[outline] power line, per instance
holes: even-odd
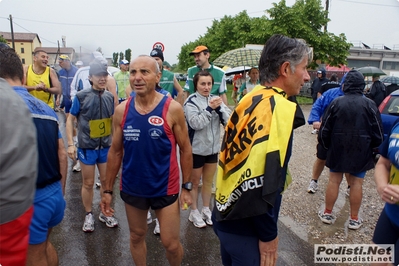
[[[339,0],[337,1],[348,2],[359,4],[371,5],[376,6],[394,7],[398,7],[398,5],[386,5],[378,3],[373,3],[361,2],[357,1],[345,0]]]
[[[134,26],[142,26],[157,25],[166,24],[185,23],[203,21],[222,18],[224,17],[218,17],[206,18],[187,20],[176,21],[156,22],[152,22],[132,24],[87,24],[71,23],[67,23],[55,22],[45,21],[33,20],[15,17],[13,17],[14,20],[17,19],[25,21],[40,23],[58,25],[75,26],[79,26],[98,27],[102,27],[106,26],[113,27]],[[248,13],[249,14],[262,13],[266,12],[263,10],[261,11],[256,11]]]

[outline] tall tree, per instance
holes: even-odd
[[[287,7],[285,0],[283,0],[277,4],[273,3],[274,7],[268,10],[270,17],[269,23],[270,27],[268,33],[270,38],[271,33],[280,33],[295,38],[303,38],[309,45],[313,47],[314,55],[313,62],[310,67],[316,68],[319,62],[324,62],[333,66],[337,66],[341,64],[346,64],[346,60],[351,44],[347,42],[346,36],[342,33],[337,36],[324,30],[323,27],[327,24],[329,20],[323,7],[320,0],[297,0],[292,7]]]
[[[114,52],[113,54],[113,58],[112,63],[114,67],[118,67],[118,53]]]
[[[124,55],[123,52],[120,52],[119,55],[119,60],[123,60],[124,59]]]
[[[131,53],[132,51],[129,47],[125,52],[125,56],[126,60],[130,62],[131,60]]]
[[[273,34],[278,33],[286,35],[290,37],[303,39],[314,48],[314,60],[310,66],[317,67],[317,63],[324,62],[334,66],[342,64],[346,64],[346,59],[349,52],[350,44],[343,33],[337,36],[333,34],[323,30],[323,28],[328,21],[325,11],[320,0],[297,0],[295,4],[291,7],[287,7],[285,0],[282,0],[266,11],[270,15],[254,18],[250,18],[245,10],[233,17],[229,16],[224,17],[219,21],[215,19],[204,36],[199,36],[197,40],[183,45],[178,56],[180,69],[186,69],[194,64],[193,56],[189,56],[189,52],[193,50],[197,45],[205,45],[210,49],[211,55],[210,61],[212,61],[223,53],[233,49],[242,47],[246,44],[256,44],[263,45]]]

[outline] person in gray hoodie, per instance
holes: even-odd
[[[220,124],[225,125],[229,118],[231,111],[223,102],[220,97],[210,94],[214,81],[212,75],[207,71],[200,71],[193,77],[194,89],[195,93],[190,95],[185,102],[184,106],[184,110],[188,126],[190,141],[191,141],[193,156],[193,167],[191,179],[193,186],[191,193],[192,197],[192,204],[189,219],[196,227],[201,228],[207,225],[212,225],[210,205],[213,178],[217,167],[218,154],[220,150]],[[201,191],[203,206],[201,214],[198,209],[198,188],[201,176],[203,184]]]

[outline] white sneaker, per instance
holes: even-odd
[[[116,218],[113,216],[107,216],[105,215],[101,212],[99,216],[99,220],[102,222],[106,224],[106,226],[112,228],[118,226],[118,222]]]
[[[93,232],[94,230],[94,219],[92,213],[90,213],[85,216],[85,219],[82,229],[84,232]]]
[[[156,224],[153,232],[154,234],[155,235],[159,235],[160,233],[160,227],[158,219],[155,219]]]
[[[348,198],[350,195],[350,186],[348,186],[346,190],[345,194]]]
[[[147,224],[151,224],[153,221],[150,211],[148,211],[147,216]]]
[[[356,230],[360,228],[363,224],[363,220],[360,218],[356,219],[358,220],[349,219],[348,229],[349,227],[349,229]]]
[[[318,134],[318,129],[313,129],[311,132],[311,134]]]
[[[316,181],[312,179],[310,182],[307,192],[312,194],[316,192],[318,189],[318,184],[319,183],[315,182]]]
[[[209,208],[203,208],[201,213],[202,215],[202,219],[205,220],[206,224],[212,226],[213,224],[213,223],[211,218],[212,214]]]
[[[81,170],[80,162],[78,160],[73,168],[73,172],[80,172]]]
[[[95,184],[96,188],[100,188],[101,186],[101,182],[96,182]]]
[[[194,226],[198,228],[202,228],[206,227],[206,223],[203,220],[201,215],[198,210],[194,210],[196,211],[191,211],[189,217],[189,221],[192,222],[193,222]]]

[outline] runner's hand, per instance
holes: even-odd
[[[102,193],[102,196],[100,204],[101,209],[102,213],[106,215],[107,216],[113,216],[114,212],[114,209],[110,207],[111,205],[112,199],[112,195],[107,193]]]
[[[265,242],[259,241],[259,246],[261,261],[260,265],[263,266],[272,266],[276,265],[277,258],[278,242],[278,238],[277,236],[274,240],[267,242]]]
[[[191,207],[192,201],[191,193],[185,189],[182,189],[181,195],[180,198],[180,205],[182,210],[187,210],[187,209],[190,205]]]

